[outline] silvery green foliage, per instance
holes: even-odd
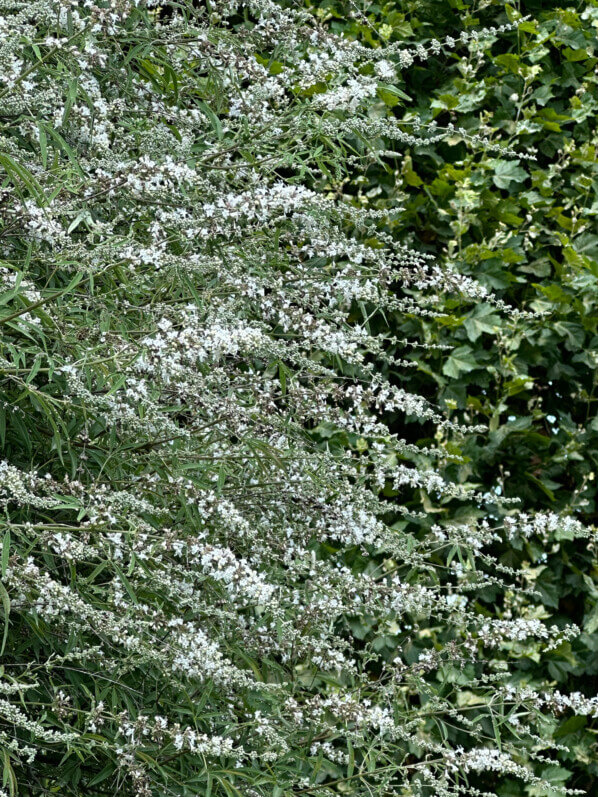
[[[0,233],[2,426],[5,457],[0,464],[0,498],[3,509],[2,601],[5,631],[0,708],[6,794],[226,795],[361,794],[431,795],[486,794],[502,774],[548,789],[535,772],[553,753],[544,738],[552,713],[598,714],[596,701],[508,680],[508,657],[542,656],[577,633],[575,626],[557,628],[534,602],[530,578],[496,562],[492,543],[557,528],[568,538],[590,534],[572,518],[527,515],[489,498],[479,486],[449,483],[441,473],[456,451],[449,444],[473,429],[402,389],[399,374],[415,341],[404,341],[405,360],[391,360],[369,320],[382,311],[434,315],[434,295],[440,291],[492,302],[485,289],[395,244],[381,229],[381,221],[322,187],[399,144],[444,136],[438,129],[415,130],[377,111],[377,90],[417,60],[459,43],[430,41],[412,52],[393,45],[372,50],[334,36],[308,13],[271,2],[172,3],[165,12],[147,2],[1,1],[0,98],[3,227]],[[390,431],[382,415],[433,424],[439,445],[421,447]],[[495,593],[495,614],[480,608],[479,594]],[[430,296],[420,305],[401,290],[411,285]],[[436,511],[440,504],[462,507],[441,522]],[[396,640],[392,656],[378,643],[382,637]]]

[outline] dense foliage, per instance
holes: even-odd
[[[427,1],[412,7],[232,0],[164,3],[0,0],[0,171],[3,218],[0,230],[0,500],[2,504],[0,730],[4,794],[125,795],[447,795],[592,793],[595,754],[591,730],[598,708],[588,677],[595,674],[597,616],[593,563],[596,316],[595,158],[596,8],[529,12],[487,3],[481,9]]]
[[[474,54],[414,66],[399,85],[410,98],[407,112],[446,123],[449,119],[471,131],[482,131],[536,154],[535,162],[508,160],[468,147],[457,137],[441,146],[411,148],[397,169],[372,169],[349,190],[377,208],[402,204],[406,208],[392,230],[402,241],[436,256],[479,281],[512,305],[545,311],[545,318],[508,325],[487,303],[471,309],[452,298],[440,305],[447,315],[437,322],[411,321],[400,326],[404,334],[420,333],[427,341],[457,346],[448,358],[427,352],[411,355],[419,367],[407,384],[438,402],[449,411],[468,410],[472,421],[488,423],[488,433],[469,438],[463,450],[469,461],[456,477],[521,498],[525,507],[557,511],[569,506],[583,522],[595,523],[598,422],[596,403],[596,366],[598,362],[598,178],[596,109],[598,105],[598,3],[567,4],[526,2],[516,7],[531,18],[519,26],[517,36],[496,38],[480,60]],[[544,605],[553,616],[576,621],[585,633],[541,662],[530,655],[525,662],[529,677],[547,678],[562,688],[598,692],[598,573],[594,548],[550,536],[550,545],[510,546],[501,553],[501,561],[513,565],[529,562]],[[387,39],[415,40],[432,28],[439,35],[454,34],[457,13],[466,29],[486,23],[502,4],[430,3],[373,6],[368,25],[350,23],[352,35],[365,37],[385,22]],[[564,719],[555,732],[575,749],[563,758],[573,784],[592,794],[598,787],[596,760],[596,725],[581,717]],[[510,782],[502,794],[515,795],[526,792]],[[517,9],[506,6],[510,18],[517,17]],[[392,106],[397,100],[385,95],[383,101]]]

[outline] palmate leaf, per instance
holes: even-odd
[[[482,304],[477,307],[467,319],[463,323],[470,341],[475,343],[482,333],[495,334],[502,324],[502,319],[496,314],[491,306]]]
[[[473,349],[468,346],[460,346],[452,351],[442,366],[443,373],[450,377],[458,378],[462,374],[474,370],[479,365],[476,361]]]

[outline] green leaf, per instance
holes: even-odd
[[[221,122],[217,115],[214,112],[204,101],[198,99],[196,102],[206,116],[209,120],[216,135],[219,140],[223,139],[224,134]]]
[[[24,166],[6,153],[0,153],[0,164],[14,181],[18,178],[15,184],[17,188],[20,182],[24,184],[40,206],[46,205],[46,197],[42,186],[30,171]]]
[[[2,656],[5,649],[9,627],[9,617],[11,606],[10,598],[4,584],[0,581],[0,596],[2,603],[4,618],[4,627],[2,643],[0,650],[0,656]]]
[[[565,347],[570,351],[575,351],[579,350],[584,346],[585,340],[585,331],[580,323],[565,321],[557,321],[551,326],[554,330],[565,339]]]
[[[10,529],[7,529],[3,539],[1,561],[1,569],[2,579],[5,579],[10,555],[11,537]]]
[[[466,329],[469,340],[475,343],[482,333],[495,334],[496,328],[500,327],[501,321],[500,317],[493,312],[493,307],[487,304],[483,304],[476,307],[472,314],[465,320],[463,325]]]
[[[47,167],[47,138],[46,133],[41,123],[38,123],[38,133],[40,149],[41,158],[44,169],[48,168]]]
[[[120,566],[113,562],[113,566],[128,594],[134,604],[138,604],[138,600],[136,595],[129,580],[125,575]]]
[[[594,634],[598,629],[598,603],[596,603],[588,614],[585,615],[583,623],[583,627],[585,632],[589,634]]]
[[[573,772],[557,765],[552,765],[542,769],[542,777],[552,784],[560,784],[566,782]]]
[[[565,720],[555,732],[555,738],[559,738],[574,733],[583,728],[587,725],[587,718],[584,716],[573,716]]]
[[[69,83],[69,87],[63,113],[61,125],[63,128],[66,124],[71,110],[76,100],[77,94],[78,81],[77,78],[73,78]]]
[[[40,122],[47,134],[53,139],[59,150],[62,150],[68,159],[73,165],[80,176],[85,176],[83,171],[79,163],[79,160],[71,147],[63,137],[53,126],[46,122]]]
[[[389,93],[406,101],[412,101],[412,98],[402,90],[396,86],[384,83],[378,83],[379,88],[385,92]]]
[[[577,49],[573,49],[568,47],[562,51],[567,61],[572,62],[576,62],[580,61],[585,60],[592,57],[590,53],[585,49],[581,48]]]
[[[117,767],[111,762],[104,767],[99,773],[88,782],[87,786],[90,787],[95,786],[102,782],[108,778],[116,772]]]
[[[520,160],[497,160],[493,162],[494,170],[493,182],[498,188],[505,189],[509,189],[511,182],[523,182],[529,176],[526,170],[519,166]]]
[[[279,378],[281,389],[282,396],[286,395],[287,389],[287,370],[283,362],[281,360],[278,367],[279,373]]]
[[[443,373],[450,377],[458,378],[462,374],[473,370],[478,366],[473,351],[470,347],[465,345],[457,348],[453,350],[441,369]]]
[[[10,797],[14,797],[17,795],[18,787],[18,783],[11,763],[9,751],[3,747],[2,749],[3,769],[2,784],[4,788],[8,785]]]

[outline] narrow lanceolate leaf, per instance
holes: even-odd
[[[0,581],[0,599],[2,603],[3,619],[4,628],[3,630],[2,643],[0,647],[0,658],[4,653],[8,636],[9,626],[9,618],[11,606],[10,598],[5,586]]]
[[[3,579],[5,578],[8,566],[10,556],[11,538],[10,529],[7,529],[4,535],[2,544],[1,563],[1,574]]]

